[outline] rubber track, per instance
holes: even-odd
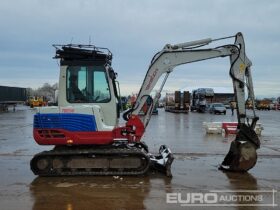
[[[50,151],[46,151],[36,154],[30,162],[31,169],[35,175],[44,176],[81,176],[79,175],[86,176],[93,176],[116,175],[120,176],[131,175],[141,175],[145,174],[148,170],[150,166],[150,159],[146,152],[144,152],[138,148],[134,147],[132,148],[114,148],[98,149],[92,148],[88,149],[82,148],[84,149],[77,149],[79,148],[73,149],[69,148],[65,149],[54,149]],[[103,156],[106,158],[107,154],[111,160],[113,156],[114,157],[119,158],[124,156],[137,157],[141,158],[146,160],[145,165],[140,167],[141,170],[133,168],[134,169],[125,169],[131,171],[119,171],[115,169],[112,171],[108,170],[100,169],[100,171],[86,171],[87,169],[80,169],[75,170],[67,169],[67,171],[60,169],[53,169],[51,166],[47,172],[43,171],[44,172],[40,171],[36,166],[36,161],[44,157],[50,160],[60,157],[61,158],[69,158],[69,161],[73,156],[77,157],[78,156],[85,157],[86,160],[91,156],[96,155]]]

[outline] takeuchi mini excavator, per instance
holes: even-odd
[[[206,39],[172,45],[168,44],[153,57],[135,102],[131,108],[122,115],[126,122],[123,126],[119,124],[120,108],[119,86],[116,80],[117,75],[111,66],[112,54],[107,48],[102,48],[91,45],[54,45],[56,52],[55,58],[60,60],[60,74],[59,83],[58,106],[40,107],[34,117],[34,126],[33,135],[37,143],[41,145],[54,145],[54,149],[36,154],[30,162],[33,173],[40,176],[94,175],[139,175],[146,174],[150,168],[164,172],[167,176],[171,176],[171,165],[174,158],[169,148],[163,144],[159,149],[159,154],[154,155],[150,153],[146,144],[141,139],[150,120],[154,106],[159,100],[161,91],[169,75],[176,66],[189,63],[220,57],[230,57],[230,67],[229,74],[232,79],[237,106],[238,124],[238,130],[236,138],[231,144],[229,151],[219,169],[241,172],[251,169],[256,164],[257,156],[256,150],[260,147],[260,142],[254,130],[258,117],[253,109],[253,116],[247,116],[245,106],[246,98],[254,103],[254,96],[251,72],[251,61],[246,57],[244,40],[241,32],[233,36],[216,39]],[[235,38],[234,44],[223,45],[213,48],[205,48],[209,43],[230,38]],[[164,76],[158,92],[152,99],[150,95],[161,75]],[[140,111],[147,100],[152,101],[144,114],[140,116]]]

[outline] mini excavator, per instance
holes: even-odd
[[[251,71],[251,61],[246,57],[244,40],[241,32],[236,35],[217,39],[206,39],[172,45],[168,44],[153,57],[135,102],[131,108],[123,113],[123,117],[126,122],[123,126],[119,124],[121,102],[119,94],[119,86],[116,80],[117,74],[112,67],[112,54],[109,49],[88,45],[54,45],[56,52],[54,59],[60,59],[60,68],[58,106],[40,107],[34,116],[33,135],[36,142],[40,145],[54,145],[53,150],[40,152],[33,157],[30,163],[31,169],[35,175],[44,176],[104,175],[142,175],[147,173],[151,168],[163,172],[168,176],[172,176],[171,167],[174,157],[170,149],[165,145],[160,146],[158,154],[154,155],[149,152],[148,147],[141,139],[150,120],[154,106],[160,98],[160,94],[169,75],[176,66],[189,63],[220,57],[230,57],[230,67],[229,74],[232,79],[237,107],[238,127],[236,138],[231,144],[230,149],[219,169],[240,172],[247,171],[255,165],[257,160],[256,150],[260,147],[260,142],[254,130],[258,117],[253,109],[253,116],[247,116],[245,107],[246,101],[251,100],[254,108],[254,95]],[[235,38],[234,44],[223,45],[213,48],[205,48],[209,43],[231,38]],[[164,78],[156,95],[152,98],[150,95],[161,75]],[[147,101],[152,101],[144,114],[138,115]]]

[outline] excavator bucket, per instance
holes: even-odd
[[[257,159],[257,155],[256,151],[260,146],[260,141],[257,135],[254,130],[250,127],[244,124],[242,124],[236,136],[236,138],[231,144],[230,149],[224,160],[220,166],[220,170],[232,171],[239,172],[245,172],[252,168],[253,168],[256,163]]]

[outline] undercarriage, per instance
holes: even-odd
[[[116,144],[105,146],[57,146],[52,150],[39,153],[34,156],[30,163],[31,169],[35,175],[44,176],[68,176],[91,175],[116,175],[120,176],[131,175],[145,175],[150,169],[159,171],[164,173],[168,176],[172,176],[171,171],[171,165],[174,159],[172,154],[166,146],[161,146],[159,154],[155,156],[149,153],[145,144],[139,143],[138,144],[128,145]]]

